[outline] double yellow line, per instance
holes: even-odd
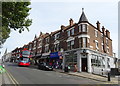
[[[12,81],[13,85],[17,86],[21,86],[20,85],[17,81],[7,69],[5,69],[6,71],[6,73],[10,80]]]

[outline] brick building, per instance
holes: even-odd
[[[97,21],[96,26],[92,25],[88,20],[84,12],[84,10],[82,10],[82,13],[78,22],[76,23],[74,23],[73,19],[70,18],[69,23],[69,25],[65,26],[66,25],[61,25],[61,27],[59,30],[49,33],[43,34],[41,31],[40,34],[37,38],[36,34],[35,37],[33,41],[28,44],[28,49],[32,51],[33,53],[33,57],[35,61],[39,62],[39,60],[44,59],[48,61],[46,62],[51,62],[55,63],[59,65],[63,65],[63,70],[65,66],[66,65],[70,65],[72,72],[75,68],[74,69],[74,65],[77,65],[77,71],[82,72],[87,72],[92,73],[103,74],[111,68],[114,68],[115,66],[112,47],[112,39],[110,38],[110,34],[109,30],[105,29],[103,25],[101,29],[100,23],[101,22]]]

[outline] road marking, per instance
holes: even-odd
[[[16,79],[14,78],[10,72],[6,69],[6,72],[12,82],[15,86],[20,86]]]

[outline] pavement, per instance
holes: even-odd
[[[94,80],[104,82],[107,84],[118,84],[118,78],[120,77],[116,76],[118,77],[110,77],[110,81],[108,81],[108,77],[103,76],[99,75],[91,74],[92,73],[80,72],[70,72],[66,73],[62,70],[56,69],[53,70],[56,72],[65,73],[66,74],[76,76],[85,78]]]
[[[10,84],[8,85],[12,84],[12,82],[7,74],[8,73],[4,73],[0,74],[0,86],[4,84]]]

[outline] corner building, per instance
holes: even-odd
[[[69,25],[67,26],[63,26],[62,24],[61,29],[62,29],[61,34],[63,31],[63,39],[61,48],[64,50],[63,55],[63,70],[65,66],[66,65],[70,65],[71,69],[71,71],[74,71],[74,65],[77,65],[77,71],[80,72],[87,72],[91,73],[100,74],[102,75],[108,73],[106,72],[110,71],[110,68],[115,68],[113,53],[112,48],[112,39],[110,38],[110,34],[109,30],[105,29],[103,25],[101,29],[100,27],[100,23],[97,20],[96,27],[89,22],[83,10],[81,15],[78,23],[74,23],[72,19],[69,20]]]

